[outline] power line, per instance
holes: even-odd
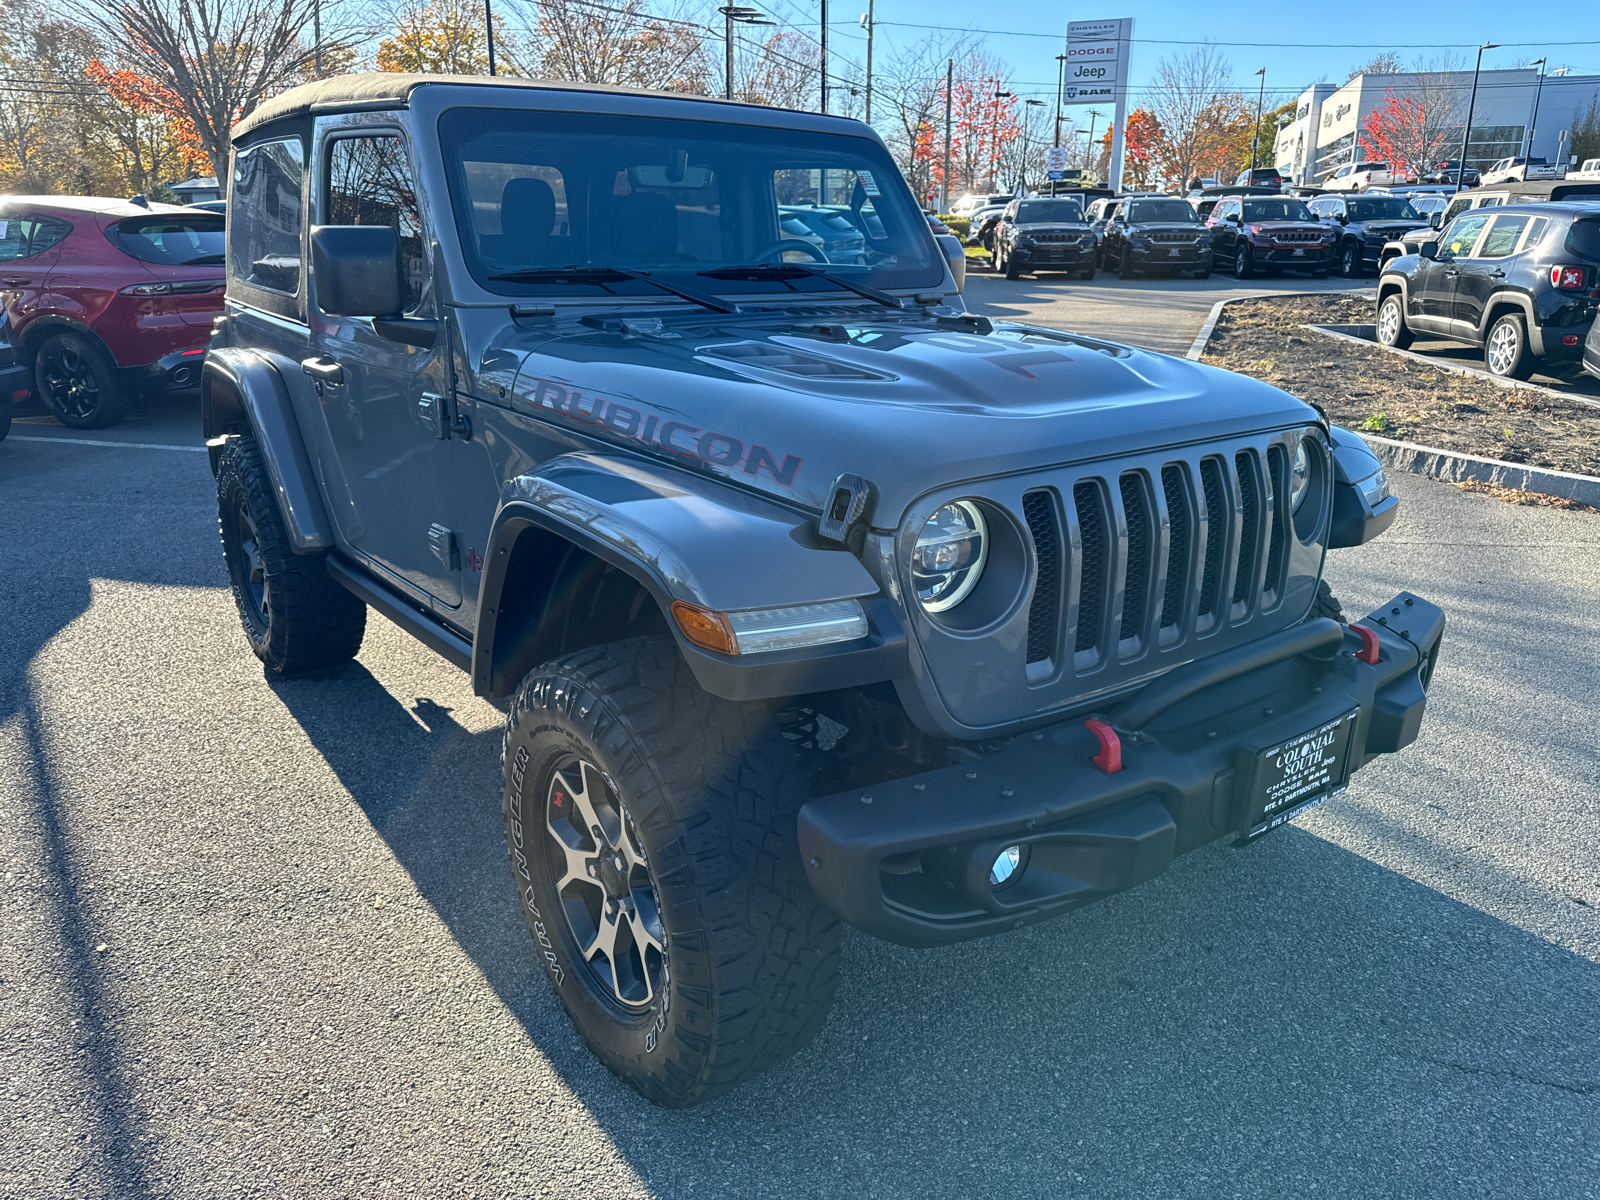
[[[1136,44],[1199,46],[1207,45],[1235,48],[1398,50],[1426,49],[1441,50],[1476,50],[1478,44],[1393,44],[1245,42],[1138,38]],[[976,29],[906,22],[879,21],[879,25],[970,35],[1041,38],[1064,42],[1065,34],[1033,31]],[[1503,48],[1536,48],[1549,46],[1546,42],[1500,43]],[[1600,45],[1600,40],[1588,41],[1563,41],[1561,47]]]

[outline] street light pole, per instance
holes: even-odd
[[[828,73],[828,0],[820,0],[820,15],[821,19],[820,36],[821,77],[820,84],[820,110],[824,115],[829,112],[828,99],[829,88]]]
[[[725,16],[725,99],[733,99],[734,61],[734,24],[771,26],[775,23],[766,18],[756,9],[738,5],[727,5],[716,9]]]
[[[485,12],[489,75],[496,76],[496,66],[492,17],[492,0],[485,0]]]
[[[990,192],[994,191],[998,185],[998,172],[1000,159],[998,141],[998,127],[999,103],[1001,99],[1012,96],[1011,92],[999,88],[1000,79],[996,76],[991,113],[991,139],[989,151],[990,160],[989,175]]]
[[[1094,142],[1094,127],[1100,112],[1092,108],[1088,110],[1091,117],[1091,122],[1088,132],[1088,143],[1086,151],[1086,161],[1091,164],[1087,169],[1093,170],[1096,161],[1093,150]],[[1096,179],[1098,175],[1096,171]]]
[[[1058,85],[1056,99],[1054,123],[1054,140],[1053,145],[1057,147],[1061,146],[1061,129],[1064,85],[1064,67],[1068,57],[1064,54],[1057,56],[1058,66]]]
[[[952,136],[953,57],[947,59],[947,69],[945,115],[945,130],[941,192],[942,196],[941,212],[949,212],[950,175]]]
[[[1526,156],[1532,158],[1532,153],[1540,98],[1542,91],[1542,83],[1545,73],[1546,58],[1540,58],[1532,63],[1540,68],[1532,114],[1529,124],[1527,143]]]
[[[1260,129],[1263,108],[1264,92],[1265,69],[1264,67],[1255,72],[1261,80],[1258,92],[1258,108],[1252,144],[1252,155],[1251,166],[1253,183],[1253,173],[1257,166]]]
[[[1481,67],[1482,53],[1488,49],[1499,48],[1497,43],[1484,43],[1478,48],[1466,122],[1463,133],[1462,144],[1458,167],[1455,192],[1459,194],[1467,164],[1467,153],[1470,139],[1471,123],[1475,107],[1475,99]]]

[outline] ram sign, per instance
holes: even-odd
[[[1131,18],[1070,22],[1067,27],[1066,47],[1061,96],[1063,105],[1103,105],[1112,107],[1113,141],[1108,182],[1114,188],[1120,188],[1122,167],[1123,139],[1133,22]]]

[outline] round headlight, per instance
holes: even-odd
[[[1298,444],[1293,458],[1290,475],[1290,497],[1292,511],[1298,511],[1309,493],[1309,487],[1311,480],[1311,470],[1310,455],[1304,438]]]
[[[965,501],[956,501],[939,508],[927,522],[918,537],[912,560],[912,582],[919,601],[928,612],[943,612],[955,606],[968,596],[979,580],[987,558],[988,542],[986,522],[975,504]]]

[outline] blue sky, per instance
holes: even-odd
[[[1216,2],[1153,0],[1070,9],[1038,0],[932,5],[922,0],[877,0],[878,40],[875,55],[926,36],[934,25],[950,30],[990,28],[985,46],[1012,65],[1015,91],[1054,103],[1056,62],[1066,21],[1131,16],[1135,19],[1131,103],[1138,104],[1138,89],[1149,83],[1162,56],[1185,52],[1188,43],[1214,41],[1232,63],[1238,90],[1256,93],[1255,69],[1266,66],[1267,108],[1283,103],[1320,78],[1340,84],[1352,68],[1369,60],[1380,49],[1393,49],[1405,63],[1454,53],[1470,65],[1478,43],[1495,40],[1505,47],[1484,54],[1484,68],[1504,67],[1548,55],[1551,67],[1570,66],[1573,74],[1600,74],[1600,5],[1590,1],[1546,8],[1532,21],[1527,7],[1502,0],[1453,0],[1447,5],[1399,5],[1390,0],[1338,0],[1323,4],[1305,0],[1244,0],[1234,18],[1220,18]],[[864,57],[865,31],[843,27],[865,11],[865,0],[830,0],[833,51],[859,61]],[[797,22],[818,11],[815,0],[789,3],[789,18]],[[1274,47],[1224,44],[1229,43],[1293,43]],[[1548,40],[1531,45],[1510,45],[1543,37]]]

